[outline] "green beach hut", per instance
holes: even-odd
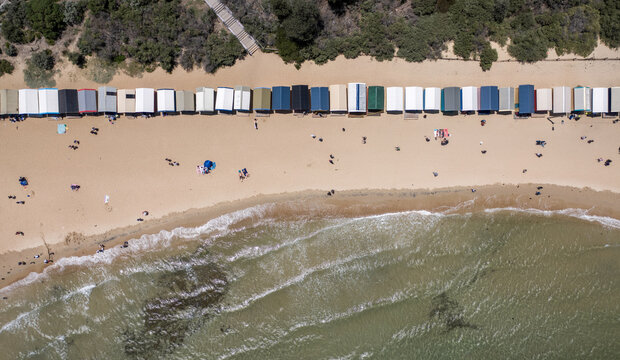
[[[368,111],[372,111],[376,112],[384,110],[384,86],[369,86],[368,91]]]

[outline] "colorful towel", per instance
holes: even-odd
[[[65,134],[66,132],[66,124],[58,124],[57,127],[57,133],[60,134]]]

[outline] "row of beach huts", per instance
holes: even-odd
[[[62,89],[50,88],[13,90],[0,88],[0,116],[78,116],[90,114],[117,114],[138,115],[162,113],[206,114],[244,112],[269,113],[273,112],[362,114],[379,112],[398,113],[440,112],[449,113],[513,113],[522,116],[551,113],[560,115],[569,113],[616,114],[620,113],[620,87],[559,87],[535,89],[533,85],[521,85],[517,87],[475,86],[441,88],[368,86],[362,82],[322,87],[310,87],[306,85],[259,87],[252,89],[247,86],[209,88],[200,86],[196,91],[151,88],[121,89],[105,86],[94,89]]]

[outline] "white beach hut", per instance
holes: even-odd
[[[366,113],[367,109],[367,92],[365,83],[348,83],[348,113]]]
[[[433,87],[425,88],[424,93],[424,110],[426,111],[430,110],[431,111],[439,111],[441,108],[441,88]]]
[[[591,111],[591,89],[588,87],[584,87],[580,86],[574,88],[573,100],[574,104],[573,107],[574,111],[579,112],[586,112]]]
[[[404,108],[403,100],[403,87],[387,87],[387,93],[386,95],[387,99],[386,112],[403,112]]]
[[[157,112],[167,113],[176,112],[175,99],[175,93],[174,89],[164,88],[166,89],[157,89]]]
[[[20,115],[39,115],[39,108],[38,93],[37,89],[20,89],[18,95],[18,99],[19,105],[18,107]]]
[[[473,86],[468,86],[461,88],[461,111],[467,112],[478,111],[478,88]]]
[[[54,88],[43,88],[38,90],[39,114],[42,115],[59,115],[59,104],[58,89]]]
[[[609,92],[610,94],[610,107],[609,111],[612,113],[620,113],[620,87],[612,87]]]
[[[135,113],[155,113],[155,90],[152,88],[136,88],[136,106]]]
[[[340,113],[347,112],[348,109],[347,104],[347,86],[343,84],[338,84],[329,86],[330,104],[330,112]]]
[[[250,87],[246,86],[236,86],[234,89],[234,110],[246,112],[250,111],[250,107],[251,93]]]
[[[552,112],[555,114],[565,114],[571,112],[571,87],[562,86],[560,87],[553,87],[553,107]]]
[[[536,89],[536,102],[535,111],[542,112],[551,111],[553,103],[552,100],[552,88],[543,88],[541,89]]]
[[[208,87],[198,87],[196,90],[196,112],[206,112],[213,113],[215,110],[214,103],[215,105],[215,89]]]
[[[405,98],[404,111],[420,111],[424,110],[424,89],[421,87],[414,86],[410,86],[405,88]]]
[[[216,96],[215,105],[215,110],[222,112],[233,112],[234,93],[234,89],[229,87],[218,87]]]
[[[515,93],[513,87],[504,87],[499,89],[499,112],[510,112],[514,111],[515,107]]]
[[[598,87],[596,88],[592,88],[592,113],[607,113],[609,110],[609,88],[602,88]]]

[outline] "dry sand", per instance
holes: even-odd
[[[506,115],[478,116],[447,116],[432,114],[418,120],[403,120],[403,116],[385,115],[360,118],[335,117],[319,118],[278,115],[259,119],[259,131],[253,129],[253,116],[174,116],[145,119],[122,118],[112,125],[101,117],[62,120],[68,125],[67,135],[56,135],[56,121],[32,118],[22,123],[0,122],[0,196],[0,259],[4,277],[21,250],[39,248],[45,243],[57,252],[70,232],[99,236],[84,241],[90,248],[68,246],[61,254],[77,251],[94,252],[93,242],[109,238],[101,234],[136,223],[143,210],[151,212],[139,230],[123,230],[119,234],[134,234],[174,225],[152,221],[167,215],[261,195],[260,201],[270,201],[269,195],[307,191],[378,189],[428,189],[505,184],[554,184],[577,188],[592,188],[591,196],[573,202],[593,208],[594,213],[620,218],[618,196],[620,192],[620,123],[613,124],[611,119],[582,117],[578,122],[554,118],[555,127],[543,117],[517,121]],[[139,79],[118,75],[109,85],[121,88],[150,87],[161,88],[192,89],[198,86],[268,86],[301,83],[320,85],[358,81],[387,86],[512,85],[530,83],[540,87],[567,85],[611,86],[620,84],[620,61],[543,62],[531,65],[496,63],[491,71],[483,73],[476,62],[439,61],[414,64],[401,61],[379,62],[366,58],[351,60],[340,58],[321,67],[306,63],[299,72],[291,65],[284,65],[275,55],[259,54],[213,75],[179,70],[170,75],[158,70]],[[67,68],[57,83],[58,88],[95,87],[94,83],[69,74],[77,70]],[[432,137],[435,128],[448,128],[451,134],[449,146],[441,146],[438,141],[425,142],[424,136]],[[212,175],[196,175],[196,166],[207,159],[217,161],[217,168]],[[15,75],[3,78],[1,88],[23,88],[22,79]],[[237,170],[246,167],[252,176],[242,183],[238,179]],[[27,176],[31,184],[26,191],[16,182],[19,176]],[[518,206],[546,207],[535,198]],[[607,168],[595,160],[600,157],[614,161]],[[166,157],[181,163],[178,167],[167,166]],[[75,138],[81,142],[77,151],[69,149]],[[73,182],[82,186],[78,192],[72,192],[69,187]],[[545,149],[535,145],[538,139],[548,141]],[[98,136],[88,134],[93,126],[100,129]],[[110,206],[104,206],[104,195],[110,195]],[[531,186],[521,196],[534,195]],[[616,200],[607,205],[600,205],[604,199]],[[311,133],[323,138],[323,142],[311,138]],[[480,119],[487,119],[487,126],[480,127]],[[330,154],[334,154],[334,166],[328,162]],[[20,273],[37,269],[28,265]],[[574,190],[558,191],[558,197]],[[17,200],[8,200],[7,195],[17,195]],[[581,136],[595,141],[589,145]],[[23,231],[25,236],[16,236],[15,231]],[[362,136],[369,138],[363,145]]]

